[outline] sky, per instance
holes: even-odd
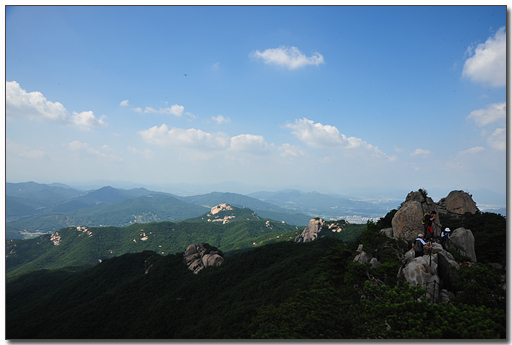
[[[6,6],[5,13],[5,127],[6,182],[71,183],[101,180],[118,180],[144,184],[237,182],[277,190],[297,185],[314,190],[338,193],[350,188],[388,187],[413,190],[435,188],[469,191],[484,188],[504,194],[506,190],[506,6],[101,6]]]

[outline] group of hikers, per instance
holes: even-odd
[[[435,220],[437,214],[435,210],[430,213],[425,214],[422,222],[424,226],[424,233],[420,233],[412,245],[414,249],[415,253],[415,257],[423,256],[425,254],[423,249],[427,249],[431,250],[432,246],[432,241],[436,239],[434,239],[434,231],[432,226],[434,223],[437,227]],[[446,227],[441,233],[440,239],[441,241],[441,245],[445,248],[447,240],[449,240],[450,229]]]

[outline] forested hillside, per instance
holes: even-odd
[[[222,218],[229,217],[227,222],[207,221],[207,213],[202,217],[180,222],[158,222],[143,224],[134,224],[127,227],[71,227],[63,228],[53,234],[48,234],[26,240],[12,239],[6,241],[6,268],[7,276],[35,269],[53,269],[67,266],[95,264],[102,260],[127,253],[134,253],[146,250],[151,250],[163,255],[184,251],[188,245],[193,243],[208,242],[226,252],[243,250],[274,241],[281,241],[293,239],[301,229],[295,226],[273,220],[260,218],[253,210],[235,208],[230,211],[220,212],[214,216]]]
[[[92,268],[80,270],[37,271],[9,278],[7,282],[7,339],[400,339],[477,339],[506,338],[505,292],[499,285],[499,273],[484,264],[460,268],[459,293],[451,303],[433,304],[425,298],[425,289],[398,281],[396,273],[399,261],[393,249],[402,247],[400,241],[387,238],[376,224],[370,223],[357,241],[348,244],[329,236],[307,243],[279,242],[227,257],[221,266],[208,268],[196,275],[185,267],[181,253],[163,255],[150,251],[124,255],[106,260]],[[360,242],[383,263],[378,267],[353,262],[356,248]]]

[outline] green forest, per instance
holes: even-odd
[[[354,240],[349,241],[326,235],[312,242],[300,243],[285,241],[270,243],[226,256],[221,266],[209,267],[195,275],[183,264],[183,251],[165,255],[149,250],[112,257],[94,265],[30,271],[8,277],[6,285],[6,339],[300,339],[506,339],[506,292],[503,287],[505,270],[493,268],[490,264],[500,262],[507,255],[502,247],[488,253],[484,247],[475,246],[479,262],[471,266],[461,266],[457,273],[457,284],[452,288],[455,298],[448,303],[433,303],[425,297],[426,287],[410,285],[397,279],[397,271],[400,266],[399,253],[409,249],[411,244],[385,236],[380,230],[386,226],[386,216],[376,223],[369,222]],[[486,228],[475,232],[475,239],[505,243],[506,219],[501,216],[479,212],[452,220],[454,229],[465,222],[486,224]],[[369,264],[360,264],[353,261],[359,243],[383,264],[374,268]]]

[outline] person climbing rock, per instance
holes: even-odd
[[[444,248],[446,247],[446,243],[449,239],[450,238],[449,236],[451,231],[448,227],[441,232],[441,244]]]
[[[438,224],[435,222],[435,218],[437,214],[436,211],[432,211],[431,214],[425,213],[423,222],[424,228],[424,233],[423,235],[427,241],[431,241],[433,239],[434,235],[432,224]]]
[[[423,239],[423,234],[419,234],[417,239],[416,239],[412,245],[414,249],[415,253],[415,258],[424,255],[424,248],[432,248],[432,246],[427,245],[427,244]]]

